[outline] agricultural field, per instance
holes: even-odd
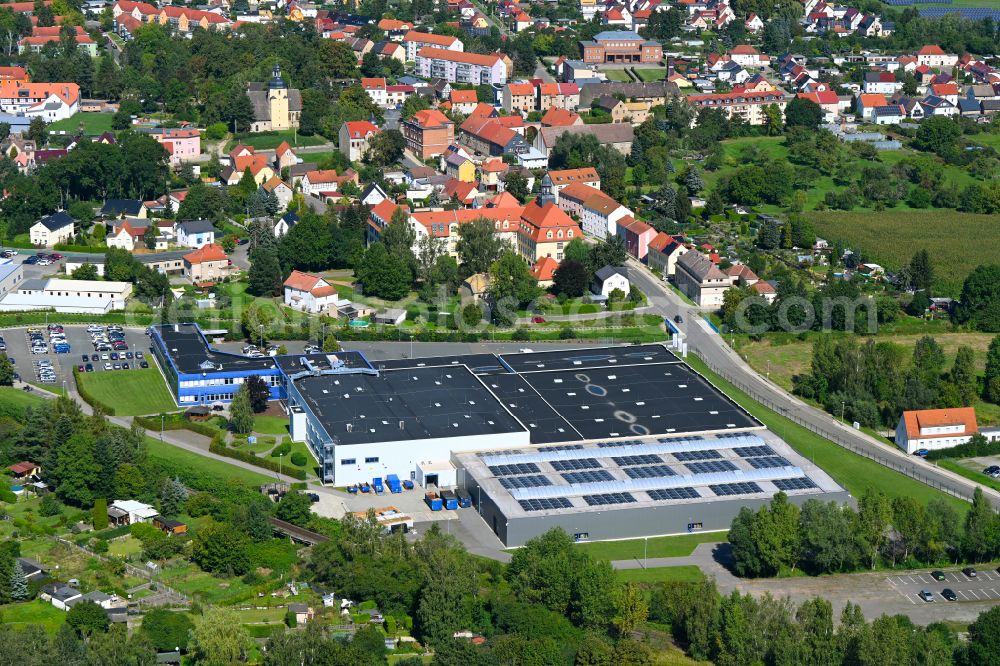
[[[809,372],[812,354],[812,341],[808,339],[804,341],[793,335],[776,334],[767,336],[762,341],[754,341],[744,337],[737,337],[737,350],[756,371],[767,376],[778,385],[791,391],[793,375]],[[874,337],[876,341],[891,342],[904,347],[910,352],[918,339],[924,335],[932,335],[945,351],[947,368],[953,363],[958,347],[969,346],[974,349],[977,372],[984,372],[987,349],[994,334],[966,332],[939,332],[933,324],[929,324],[926,332],[903,333],[895,332]],[[1000,406],[980,402],[974,405],[981,425],[1000,425]]]
[[[178,409],[158,369],[154,367],[144,369],[113,372],[106,371],[77,374],[77,381],[85,391],[98,401],[114,408],[117,416],[132,416],[174,411]]]
[[[839,240],[864,252],[866,258],[894,271],[907,262],[918,250],[932,247],[937,283],[942,291],[957,296],[968,273],[978,265],[998,261],[997,247],[1000,247],[1000,229],[995,216],[960,213],[949,210],[894,210],[875,213],[868,211],[819,211],[809,214],[818,235],[832,242]],[[948,243],[936,241],[946,233],[948,238]]]

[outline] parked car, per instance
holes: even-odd
[[[87,363],[85,366],[85,371],[87,372],[91,372],[95,369],[94,368],[92,363]]]
[[[82,359],[85,363],[86,362],[89,360],[88,354],[84,354],[82,355]]]
[[[538,316],[536,316],[531,319],[532,323],[538,324],[545,323],[546,321],[544,317]]]
[[[924,448],[915,451],[914,454],[915,455],[919,457],[925,457],[929,454],[929,450]]]
[[[110,363],[105,363],[104,366],[104,370],[108,371],[112,370],[112,364]]]
[[[948,601],[957,601],[957,596],[955,592],[949,588],[945,588],[940,595]]]
[[[919,597],[926,602],[933,602],[934,598],[933,594],[928,590],[921,590],[919,593]]]
[[[967,577],[972,578],[977,578],[977,572],[975,568],[971,567],[966,567],[962,569],[962,573],[966,575]]]
[[[122,364],[122,369],[128,370],[130,368],[129,363],[125,362],[123,363]]]
[[[149,364],[144,360],[139,363],[140,367],[144,369],[149,367]]]
[[[939,581],[943,581],[947,579],[944,572],[939,570],[935,570],[930,574],[934,580]]]
[[[81,364],[77,368],[78,372],[85,372],[85,366]]]

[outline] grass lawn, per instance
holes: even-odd
[[[159,575],[160,580],[185,594],[210,603],[218,603],[223,602],[229,597],[245,593],[250,588],[238,577],[227,579],[221,579],[199,569],[194,563],[184,562],[183,564],[162,569]]]
[[[631,82],[632,80],[624,70],[616,69],[603,71],[609,81],[627,82]]]
[[[697,566],[689,565],[684,566],[638,569],[617,570],[617,576],[620,581],[649,584],[653,584],[661,582],[697,582],[703,580],[705,576]]]
[[[1000,225],[996,225],[996,216],[961,213],[949,210],[887,210],[877,213],[866,211],[817,211],[809,214],[818,234],[832,242],[839,240],[864,250],[865,257],[894,271],[908,261],[919,250],[931,247],[928,239],[939,238],[942,229],[947,229],[949,243],[934,243],[934,264],[938,286],[957,297],[962,281],[975,266],[997,261],[996,249],[1000,244]]]
[[[273,150],[285,140],[292,146],[313,146],[325,144],[326,140],[320,136],[305,136],[301,134],[296,134],[292,131],[283,131],[273,133],[244,136],[237,141],[245,145],[249,145],[259,150]],[[232,142],[235,146],[236,141]]]
[[[8,413],[22,413],[26,407],[35,407],[45,402],[45,398],[35,394],[11,387],[0,387],[0,409]]]
[[[57,121],[47,126],[47,130],[51,133],[62,131],[69,133],[76,133],[82,124],[85,135],[95,136],[112,130],[113,113],[87,113],[79,112],[69,118]]]
[[[1000,492],[1000,482],[982,473],[982,465],[970,459],[959,461],[948,459],[936,461],[937,466],[950,470],[983,486],[991,488]]]
[[[969,510],[969,504],[859,455],[849,451],[753,401],[750,397],[710,370],[700,358],[692,355],[687,360],[693,369],[704,375],[719,388],[785,441],[800,454],[821,468],[856,498],[862,496],[866,490],[880,490],[890,497],[913,497],[924,504],[933,498],[941,498],[949,502],[963,515]]]
[[[204,475],[216,476],[220,481],[237,480],[250,485],[257,486],[271,482],[272,478],[260,473],[238,467],[219,460],[208,458],[162,442],[158,438],[146,437],[148,455],[152,460],[161,462],[172,468],[186,468],[195,470]]]
[[[144,369],[137,369],[121,372],[96,372],[79,374],[76,379],[88,393],[101,402],[114,408],[117,416],[130,416],[175,411],[177,407],[158,369],[152,367]]]
[[[697,545],[703,543],[724,542],[727,537],[727,532],[704,532],[683,535],[638,539],[584,543],[577,544],[578,548],[582,549],[596,559],[619,560],[643,559],[644,550],[647,557],[679,557],[691,555]]]
[[[253,429],[255,433],[270,435],[288,435],[288,418],[279,416],[256,416]]]
[[[0,605],[0,620],[3,624],[24,626],[29,624],[40,625],[50,634],[54,634],[65,621],[67,613],[57,609],[49,603],[39,600],[29,602]]]
[[[111,541],[109,544],[108,552],[110,555],[128,559],[131,556],[140,554],[142,550],[142,543],[134,537],[129,536],[123,539]]]
[[[634,69],[635,72],[643,82],[663,81],[666,77],[667,70],[663,68],[648,68],[646,69]]]

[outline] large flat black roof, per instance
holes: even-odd
[[[240,372],[273,369],[277,365],[273,357],[255,358],[223,352],[213,349],[207,342],[195,324],[179,324],[175,325],[161,325],[152,327],[159,334],[165,345],[168,353],[179,371],[184,374],[199,374],[205,372]]]
[[[377,376],[363,374],[308,376],[294,382],[308,406],[325,427],[328,434],[342,444],[357,444],[523,432],[525,428],[504,409],[498,401],[463,364],[452,367],[433,367],[385,370]]]
[[[522,375],[509,373],[486,376],[481,378],[490,390],[496,395],[506,408],[528,428],[532,443],[571,441],[583,439],[581,434],[562,416],[552,409]]]
[[[357,351],[341,351],[336,353],[290,354],[273,357],[277,364],[285,373],[290,375],[312,369],[324,371],[333,369],[338,362],[342,363],[345,368],[370,368],[371,366],[363,354]]]
[[[422,357],[373,361],[372,364],[375,369],[396,369],[405,368],[465,365],[475,374],[486,374],[509,371],[495,354],[488,353],[462,355]]]
[[[594,348],[569,348],[565,350],[558,350],[501,355],[501,359],[513,370],[520,373],[566,369],[604,367],[614,367],[622,365],[653,363],[680,363],[679,359],[664,346],[660,344]]]

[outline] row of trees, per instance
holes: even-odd
[[[909,358],[905,348],[894,343],[869,340],[860,344],[855,337],[834,338],[828,334],[815,337],[810,372],[793,377],[794,392],[802,397],[819,402],[828,412],[871,427],[885,426],[894,427],[904,410],[970,406],[980,397],[996,398],[992,391],[986,391],[981,387],[976,370],[974,349],[964,345],[959,348],[951,367],[947,367],[944,350],[933,337],[925,336],[917,341]],[[987,383],[990,387],[998,381],[991,379]],[[995,340],[990,348],[998,348]]]
[[[993,532],[1000,522],[978,488],[972,509],[963,520],[953,505],[944,499],[936,498],[925,505],[912,497],[898,496],[891,499],[881,491],[868,490],[858,501],[857,512],[847,505],[810,499],[800,507],[790,502],[785,493],[777,493],[769,504],[755,511],[744,506],[732,522],[729,535],[737,575],[748,577],[774,576],[800,569],[814,575],[876,568],[880,563],[889,566],[923,566],[960,561],[977,562],[987,561],[995,555],[1000,544]]]

